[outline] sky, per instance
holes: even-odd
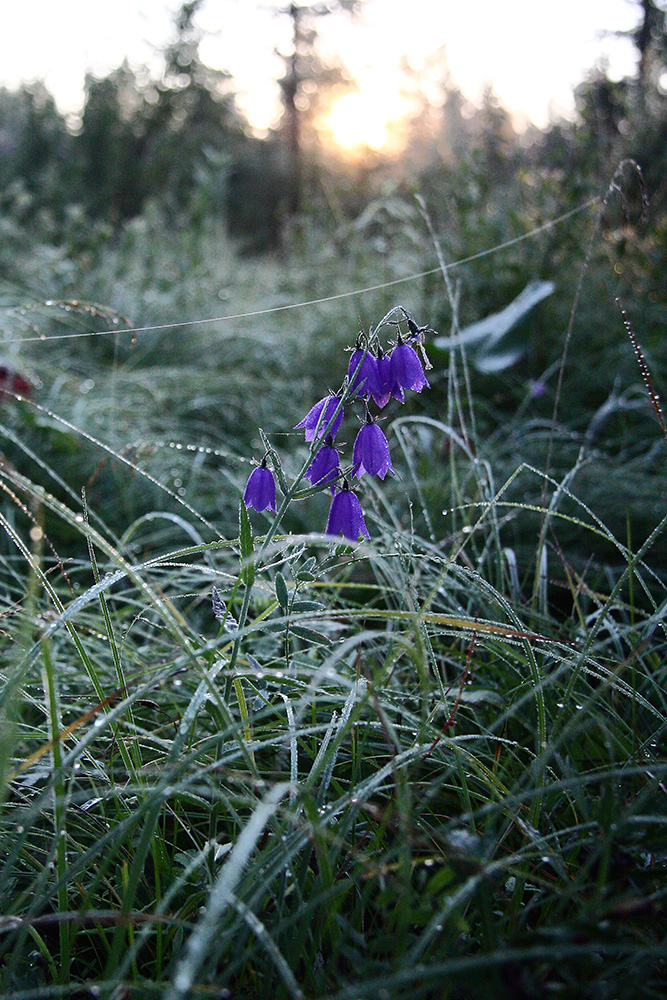
[[[544,126],[552,113],[567,113],[572,107],[572,89],[596,63],[606,60],[612,75],[619,76],[634,72],[632,44],[612,34],[635,26],[638,6],[628,0],[419,0],[366,0],[363,16],[355,25],[340,14],[319,19],[322,50],[342,58],[368,98],[366,111],[388,117],[401,110],[399,65],[404,58],[418,72],[436,50],[444,50],[451,80],[474,101],[489,83],[509,110]],[[57,0],[4,0],[0,41],[0,84],[14,88],[21,80],[43,79],[64,112],[75,112],[81,108],[83,82],[87,70],[101,76],[127,59],[133,66],[158,64],[158,53],[172,35],[173,16],[179,0]],[[276,0],[206,0],[198,21],[206,33],[201,50],[203,60],[213,67],[228,69],[235,78],[239,102],[255,126],[265,128],[275,120],[278,96],[275,80],[284,67],[274,49],[289,50],[289,19],[275,15]]]

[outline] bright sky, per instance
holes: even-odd
[[[638,5],[627,0],[463,0],[367,0],[362,20],[354,27],[345,17],[331,16],[319,20],[323,49],[340,56],[378,109],[382,106],[386,117],[400,107],[398,65],[405,55],[414,69],[419,69],[431,54],[444,45],[452,81],[474,100],[488,82],[508,108],[544,125],[551,109],[568,110],[572,104],[572,89],[595,63],[606,58],[616,77],[634,71],[631,43],[603,33],[629,29],[638,21]],[[44,79],[63,111],[80,108],[83,79],[87,69],[101,75],[128,59],[132,65],[149,64],[172,33],[172,22],[179,0],[17,0],[4,0],[0,41],[0,83],[15,87],[20,80]],[[202,57],[212,66],[228,69],[235,78],[241,104],[258,127],[268,126],[275,115],[277,92],[275,80],[283,68],[274,48],[289,49],[289,19],[275,16],[276,0],[206,0],[198,23],[210,33],[202,46]]]

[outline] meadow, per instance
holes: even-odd
[[[388,196],[362,226],[325,224],[308,215],[294,223],[280,251],[243,256],[214,219],[174,229],[152,208],[114,234],[76,226],[60,246],[36,245],[5,219],[0,263],[3,354],[32,384],[30,395],[5,393],[0,402],[1,635],[0,996],[13,1000],[63,997],[357,1000],[664,997],[667,871],[665,453],[667,434],[660,405],[665,309],[651,282],[649,262],[665,235],[610,214],[621,181],[576,205],[491,202],[482,218],[440,216],[434,202]],[[324,440],[322,423],[295,429],[316,402],[341,389],[340,467],[360,503],[369,537],[326,533],[331,483],[304,478]],[[423,365],[429,385],[377,406],[345,376],[359,333],[363,351],[378,340],[387,354],[401,338]],[[388,443],[392,466],[383,478],[355,468],[353,448],[369,408]],[[277,485],[276,512],[243,503],[248,478],[264,459]],[[505,329],[498,317],[536,277],[554,286]]]

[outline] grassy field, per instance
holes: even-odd
[[[3,352],[34,384],[30,399],[1,399],[1,725],[0,996],[14,1000],[58,997],[397,1000],[663,997],[667,981],[665,895],[667,891],[665,433],[660,406],[663,306],[636,295],[634,278],[620,289],[611,237],[597,226],[599,203],[561,219],[517,219],[502,233],[429,232],[430,219],[411,203],[402,216],[387,202],[380,231],[326,230],[309,220],[293,231],[282,254],[241,258],[214,223],[201,233],[167,231],[150,213],[112,239],[104,234],[55,251],[8,233],[2,271]],[[303,478],[316,449],[294,426],[318,400],[342,387],[359,329],[389,348],[409,316],[424,327],[430,387],[378,410],[396,475],[351,477],[371,538],[356,542],[324,534],[332,492]],[[555,290],[518,329],[521,360],[490,375],[474,353],[441,342],[504,306],[535,276],[554,281]],[[248,510],[241,500],[248,476],[267,452],[278,483],[277,512]],[[340,441],[346,473],[365,410],[347,386]],[[614,300],[620,294],[634,345]]]

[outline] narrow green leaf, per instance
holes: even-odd
[[[290,627],[290,632],[295,635],[307,641],[320,645],[329,645],[331,641],[328,637],[316,631],[301,625],[293,624]]]
[[[286,583],[283,575],[279,570],[275,576],[275,587],[277,599],[282,609],[285,610],[289,607],[289,597]]]
[[[321,602],[306,600],[302,600],[300,601],[294,601],[291,607],[292,612],[310,612],[322,610],[324,606]]]

